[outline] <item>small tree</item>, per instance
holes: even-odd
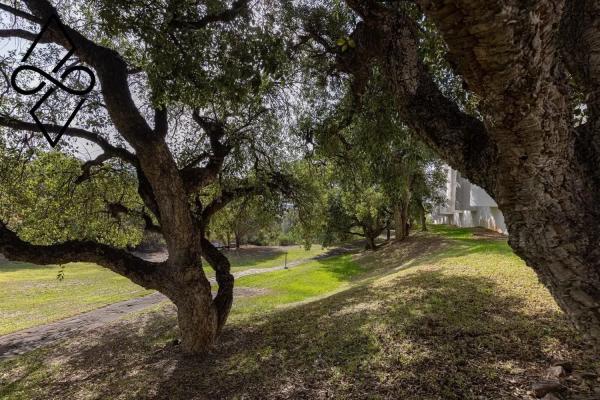
[[[326,231],[327,244],[335,239],[346,239],[353,235],[364,237],[366,241],[366,248],[370,250],[376,250],[376,238],[385,230],[389,218],[388,201],[384,192],[376,185],[370,185],[359,178],[353,182],[340,182],[340,186],[331,190],[329,195]]]

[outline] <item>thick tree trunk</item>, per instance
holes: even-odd
[[[407,203],[403,202],[399,202],[395,204],[394,209],[395,232],[395,236],[396,240],[403,240],[409,236],[409,208]]]
[[[236,249],[239,249],[241,245],[241,235],[238,234],[238,232],[235,232],[235,239],[236,245]]]
[[[423,206],[422,202],[419,201],[418,204],[419,216],[421,228],[421,231],[425,232],[426,230],[427,232],[426,214],[426,211],[424,207]]]
[[[451,165],[493,196],[504,214],[510,235],[509,244],[536,272],[561,307],[581,330],[600,345],[600,177],[596,169],[600,158],[600,95],[600,5],[597,0],[537,0],[525,2],[490,2],[478,0],[416,0],[429,20],[433,21],[446,42],[452,67],[464,80],[464,87],[481,99],[479,110],[481,120],[465,113],[452,101],[442,94],[419,56],[419,29],[413,20],[381,3],[361,0],[345,0],[363,19],[352,35],[357,48],[338,56],[338,68],[354,74],[354,88],[359,94],[369,77],[375,62],[380,66],[398,105],[400,114],[407,124]],[[574,127],[572,99],[566,67],[585,97],[588,118],[584,126]]]
[[[513,203],[508,203],[504,197],[498,197],[510,233],[509,243],[516,253],[525,260],[527,264],[535,270],[541,281],[550,291],[561,308],[567,313],[578,328],[600,345],[600,214],[596,203],[585,201],[587,188],[579,186],[582,179],[579,175],[566,175],[563,182],[553,187],[546,186],[535,190],[530,187],[531,208],[523,209]]]
[[[376,245],[375,240],[377,238],[371,235],[367,235],[366,238],[366,246],[365,246],[367,250],[374,250],[376,249]]]
[[[203,354],[207,352],[214,343],[217,337],[219,329],[218,324],[218,318],[216,310],[213,306],[213,301],[210,291],[196,285],[190,282],[189,286],[180,288],[178,295],[171,298],[177,307],[177,314],[179,327],[181,338],[181,344],[183,351],[189,354]]]
[[[201,238],[203,256],[215,271],[218,285],[218,291],[214,299],[211,292],[211,286],[201,268],[197,266],[186,268],[177,268],[172,280],[165,282],[165,287],[161,289],[176,305],[183,350],[190,354],[205,354],[214,343],[224,326],[230,311],[233,299],[234,278],[230,273],[230,264],[225,256],[205,238]]]

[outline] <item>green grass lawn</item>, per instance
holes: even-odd
[[[290,269],[239,278],[236,282],[237,287],[262,288],[266,294],[237,300],[232,311],[231,321],[242,318],[251,317],[258,313],[265,313],[287,304],[301,301],[337,291],[347,287],[352,278],[364,270],[356,262],[352,261],[352,255],[343,255],[320,260],[311,261]]]
[[[64,278],[61,282],[57,278],[60,269],[57,265],[41,266],[25,263],[15,263],[5,262],[0,264],[0,335],[55,321],[113,303],[153,293],[106,269],[90,263],[75,263],[67,264],[64,269]],[[231,260],[233,273],[251,268],[267,268],[284,264],[286,251],[288,262],[313,257],[326,251],[320,246],[316,245],[307,250],[300,246],[274,247],[254,247],[228,251],[227,255]],[[205,266],[208,276],[214,276],[213,270]]]
[[[0,335],[65,318],[109,304],[152,293],[109,270],[87,263],[75,263],[67,264],[64,269],[64,279],[60,281],[56,278],[61,268],[55,265],[41,266],[24,263],[6,263],[0,265]]]
[[[546,369],[558,360],[571,360],[575,369],[566,384],[565,398],[598,398],[599,357],[574,330],[535,275],[508,247],[505,240],[475,237],[472,230],[432,226],[432,233],[415,235],[404,242],[387,245],[377,251],[310,262],[300,267],[238,279],[238,287],[261,289],[257,296],[236,298],[230,320],[215,348],[204,358],[187,358],[170,342],[177,336],[176,319],[172,305],[134,315],[100,331],[0,363],[0,398],[12,399],[91,398],[225,399],[306,398],[368,399],[533,399],[529,390],[532,383],[544,379]]]
[[[287,254],[287,262],[289,263],[297,260],[311,258],[322,254],[327,250],[319,245],[312,245],[310,249],[306,250],[303,246],[295,246],[257,247],[257,246],[246,248],[228,250],[224,252],[230,261],[233,272],[247,268],[268,268],[276,266],[283,265]]]
[[[312,245],[310,249],[306,250],[303,246],[295,246],[263,246],[265,247],[253,246],[243,247],[239,249],[224,250],[224,253],[230,261],[232,274],[234,273],[249,269],[256,269],[269,268],[284,265],[287,256],[287,264],[300,260],[307,259],[326,253],[327,249],[319,245]],[[214,276],[214,271],[205,263],[204,267],[205,271],[208,276]]]

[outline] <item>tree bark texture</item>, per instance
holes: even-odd
[[[574,323],[598,345],[600,341],[600,175],[597,168],[600,157],[600,11],[600,2],[596,0],[537,0],[522,2],[471,0],[417,0],[427,18],[433,21],[448,45],[448,58],[455,71],[463,78],[465,87],[481,99],[481,119],[468,115],[440,92],[418,53],[418,26],[407,16],[370,0],[346,0],[362,19],[352,36],[357,44],[356,49],[337,58],[340,69],[353,75],[358,92],[374,64],[381,68],[395,97],[402,117],[443,159],[493,196],[504,214],[509,232],[509,244],[533,269]],[[569,73],[585,97],[587,121],[578,127],[574,123]]]
[[[409,205],[405,202],[397,202],[394,206],[395,233],[396,240],[403,240],[409,236]]]

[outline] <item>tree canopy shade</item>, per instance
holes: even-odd
[[[66,136],[93,142],[103,153],[82,165],[80,182],[92,179],[101,165],[118,166],[114,179],[134,179],[140,202],[118,206],[119,214],[131,212],[146,227],[162,232],[169,250],[169,261],[151,264],[87,234],[58,244],[31,244],[18,235],[19,218],[0,223],[0,250],[10,258],[39,262],[93,261],[168,295],[177,304],[184,348],[201,353],[213,342],[230,311],[233,281],[227,260],[206,238],[206,229],[213,215],[239,196],[261,193],[295,196],[297,185],[286,172],[295,169],[286,162],[293,155],[292,125],[309,140],[313,132],[303,132],[302,115],[320,117],[343,97],[348,76],[354,99],[368,99],[370,83],[378,82],[393,101],[374,113],[395,113],[396,118],[454,168],[492,195],[503,211],[510,234],[510,245],[535,271],[579,328],[600,344],[600,176],[597,167],[600,156],[600,2],[596,0],[536,0],[519,2],[472,0],[419,0],[271,1],[113,0],[61,2],[58,11],[49,0],[26,0],[16,5],[0,4],[0,10],[13,19],[0,35],[32,41],[40,24],[57,13],[76,46],[75,57],[95,70],[101,89],[91,93],[85,111],[66,132]],[[1,125],[12,131],[36,133],[36,125],[21,119],[30,105],[6,92],[2,99]],[[54,26],[42,42],[54,46],[33,58],[43,66],[51,64],[69,44]],[[57,132],[70,99],[58,98],[49,102],[44,115],[56,119],[45,128]],[[215,269],[219,288],[215,299],[200,265],[202,254]],[[39,134],[28,134],[20,142],[17,135],[7,135],[4,147],[35,146]],[[2,60],[3,71],[15,63],[15,51]],[[73,151],[74,142],[61,148]]]
[[[404,125],[388,92],[379,79],[373,78],[366,86],[365,91],[359,98],[348,89],[340,104],[320,123],[312,130],[317,150],[315,156],[322,164],[330,165],[329,173],[326,178],[328,198],[327,239],[331,240],[352,234],[366,237],[368,249],[375,249],[375,240],[385,229],[389,230],[394,226],[396,239],[402,240],[408,236],[411,210],[415,211],[424,227],[425,209],[442,202],[440,194],[445,181],[444,170],[440,162],[424,144],[416,139],[414,133]]]
[[[48,183],[29,178],[39,190],[50,193],[40,207],[62,201],[56,197],[65,194],[64,187],[53,182],[66,182],[71,185],[72,201],[81,202],[88,194],[93,207],[84,207],[88,215],[96,211],[111,214],[96,229],[64,230],[64,225],[85,224],[90,219],[76,220],[83,210],[75,204],[71,215],[63,208],[58,218],[47,218],[26,201],[21,211],[8,207],[0,211],[0,251],[11,259],[40,263],[95,262],[125,276],[140,285],[161,291],[177,305],[183,348],[191,353],[203,353],[214,341],[227,318],[232,303],[233,281],[228,260],[205,236],[212,217],[230,203],[248,195],[282,196],[292,203],[299,189],[286,170],[294,140],[285,134],[280,111],[284,109],[288,70],[283,43],[273,32],[274,21],[267,13],[251,14],[247,1],[225,2],[216,1],[199,8],[195,2],[98,1],[61,3],[58,9],[48,0],[31,0],[18,5],[0,5],[2,11],[18,29],[3,30],[2,36],[33,40],[35,31],[54,14],[58,16],[75,48],[73,61],[91,66],[101,87],[90,94],[86,105],[67,130],[60,151],[77,155],[84,140],[100,148],[99,154],[81,165],[74,159],[29,150],[41,146],[39,127],[23,119],[31,103],[13,93],[4,93],[0,118],[4,136],[2,151],[16,161],[30,160],[40,168],[34,170],[44,176],[44,168],[63,171],[69,176],[53,177]],[[129,220],[130,227],[162,232],[170,255],[164,263],[146,262],[121,249],[126,243],[115,226]],[[48,46],[35,50],[30,61],[43,70],[50,70],[71,46],[57,25],[52,23],[40,42]],[[72,100],[64,96],[50,99],[39,112],[48,132],[57,133]],[[62,233],[43,239],[27,219],[37,215]],[[101,188],[102,179],[121,179],[128,189],[125,194],[113,194]],[[201,256],[214,268],[219,290],[213,299],[211,286],[201,267]],[[2,60],[6,75],[20,57],[13,50]],[[29,193],[21,182],[10,194],[10,205]],[[6,173],[3,184],[14,182],[14,175]],[[74,78],[68,83],[76,87],[86,82]]]
[[[314,32],[314,21],[305,28],[318,45],[334,50],[337,69],[353,76],[355,92],[360,94],[375,69],[386,79],[402,119],[448,163],[493,196],[505,216],[511,246],[535,271],[576,325],[594,341],[600,344],[600,189],[598,172],[600,115],[600,3],[596,0],[541,0],[521,2],[469,0],[426,0],[404,1],[347,0],[346,4],[358,15],[360,21],[345,34],[352,39],[354,47],[335,49],[336,37],[328,36],[328,31]],[[448,76],[458,78],[469,105],[439,87],[440,75],[433,72],[432,60],[438,60],[427,47],[432,27],[443,40]]]

